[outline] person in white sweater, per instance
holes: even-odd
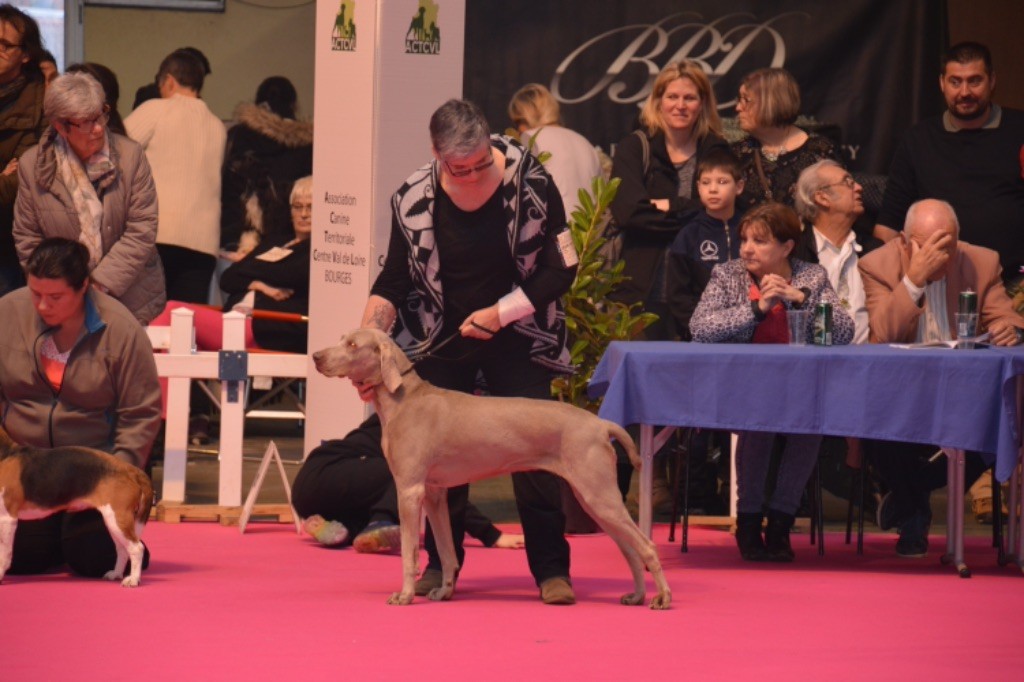
[[[567,217],[579,204],[578,193],[581,188],[589,191],[594,177],[602,174],[601,162],[597,151],[589,141],[577,132],[561,126],[560,121],[560,105],[547,88],[541,84],[531,83],[524,86],[513,95],[508,108],[510,117],[521,135],[524,142],[536,156],[548,151],[550,158],[545,161],[544,167],[553,178],[561,196]]]
[[[144,147],[152,171],[158,198],[158,220],[157,247],[167,275],[167,299],[206,304],[220,244],[221,171],[226,141],[226,127],[199,96],[205,75],[203,66],[194,55],[178,50],[166,57],[161,64],[156,79],[162,97],[144,102],[124,120],[128,135]]]

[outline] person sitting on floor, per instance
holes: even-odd
[[[305,519],[304,529],[321,544],[329,546],[353,546],[355,551],[363,553],[397,552],[400,548],[400,532],[396,489],[381,446],[381,425],[378,415],[373,415],[342,439],[327,441],[313,450],[304,462],[295,479],[292,489],[292,503],[297,514]],[[466,532],[488,547],[509,548],[523,548],[523,535],[503,533],[472,504],[467,504]]]
[[[43,448],[82,446],[103,450],[136,467],[144,468],[160,426],[160,394],[152,348],[142,326],[122,303],[90,285],[89,250],[81,242],[60,238],[43,239],[26,261],[27,286],[0,297],[0,318],[5,322],[0,337],[0,403],[3,407],[0,424],[17,444]],[[11,574],[38,574],[66,565],[76,574],[100,578],[115,566],[117,551],[99,510],[91,510],[62,512],[40,519],[19,521],[14,536]],[[149,563],[147,549],[142,568]]]
[[[878,343],[948,342],[957,339],[955,316],[960,292],[971,290],[977,294],[978,333],[988,332],[990,343],[1001,346],[1017,345],[1024,340],[1024,320],[1014,309],[1004,287],[998,252],[959,241],[959,224],[953,207],[945,201],[927,199],[911,204],[902,233],[858,262],[866,291],[871,341]],[[926,557],[931,519],[930,492],[946,485],[946,463],[932,458],[939,446],[875,441],[866,449],[873,465],[890,492],[882,499],[876,514],[880,529],[898,528],[899,536],[895,551],[900,557],[915,558]],[[973,483],[986,467],[978,453],[968,452],[965,465],[965,485]]]

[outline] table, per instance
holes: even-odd
[[[1000,482],[1014,477],[1011,503],[1022,496],[1020,477],[1015,475],[1020,451],[1020,396],[1024,369],[1024,348],[960,350],[932,348],[907,349],[884,345],[838,346],[831,347],[754,344],[708,344],[673,342],[612,342],[598,366],[588,388],[592,397],[604,396],[599,415],[623,425],[641,424],[640,526],[649,535],[651,527],[651,458],[668,434],[654,432],[654,424],[672,427],[695,426],[718,430],[808,433],[940,444],[949,456],[950,487],[947,540],[947,552],[963,575],[970,575],[963,562],[963,451],[976,450],[993,463]],[[1010,537],[1019,563],[1024,539],[1011,515]]]

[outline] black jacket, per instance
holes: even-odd
[[[237,123],[228,130],[222,177],[222,200],[221,243],[225,248],[238,243],[243,232],[254,231],[259,235],[291,235],[289,200],[293,181],[312,173],[312,124],[281,117],[260,106],[243,103],[236,108],[235,116]]]
[[[640,139],[633,132],[617,144],[614,154],[612,176],[620,178],[621,182],[610,210],[616,224],[623,232],[623,247],[622,256],[625,261],[623,273],[629,278],[615,294],[615,299],[626,302],[637,302],[645,300],[653,283],[655,271],[659,261],[683,225],[702,211],[696,184],[696,172],[690,200],[679,196],[678,173],[669,158],[663,132],[650,137],[650,168],[644,174],[643,149]],[[718,146],[728,148],[725,140],[711,132],[697,143],[696,163],[712,148]],[[652,198],[670,198],[670,211],[662,212],[650,203]]]
[[[689,321],[711,276],[711,270],[716,265],[739,257],[739,223],[742,215],[737,213],[728,221],[719,220],[702,211],[680,230],[670,247],[667,273],[668,285],[668,303],[681,339],[690,342]]]

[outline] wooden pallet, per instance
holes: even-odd
[[[244,509],[240,506],[228,506],[201,504],[190,504],[170,502],[160,502],[156,508],[156,520],[168,523],[179,523],[185,521],[217,522],[227,526],[237,525]],[[252,518],[270,520],[279,523],[294,523],[294,516],[289,504],[256,504],[252,512]]]

